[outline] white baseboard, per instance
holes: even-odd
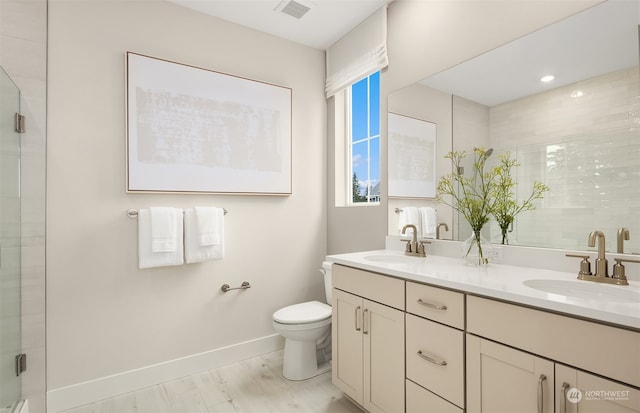
[[[204,371],[233,363],[283,348],[284,340],[280,335],[276,334],[257,339],[165,362],[93,380],[47,391],[47,413],[54,413],[108,398]]]

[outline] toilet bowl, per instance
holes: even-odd
[[[273,313],[273,325],[275,330],[285,338],[285,342],[283,366],[283,376],[290,380],[305,380],[330,370],[331,364],[331,306],[317,301],[310,301],[285,307]],[[324,275],[325,283],[325,292],[328,302],[330,302],[331,292],[331,263],[325,262],[321,271]]]

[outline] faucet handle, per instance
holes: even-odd
[[[420,240],[418,245],[417,250],[418,255],[422,257],[426,257],[425,243],[426,244],[431,244],[431,241],[421,240]]]
[[[613,267],[613,273],[612,278],[619,280],[619,284],[628,285],[627,279],[625,273],[625,268],[622,262],[640,263],[640,261],[627,259],[615,258],[615,263]]]
[[[591,271],[589,259],[590,257],[587,255],[582,255],[566,254],[567,257],[581,258],[582,260],[580,264],[580,270],[578,274],[578,278],[582,279],[585,276],[591,276],[593,275]]]

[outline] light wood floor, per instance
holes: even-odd
[[[65,413],[223,413],[231,412],[252,413],[286,413],[290,412],[329,413],[363,413],[335,387],[331,383],[331,372],[303,381],[296,382],[287,380],[282,377],[282,351],[278,351],[213,370],[146,388],[141,390],[66,411]]]

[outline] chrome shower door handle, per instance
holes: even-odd
[[[544,407],[544,390],[543,385],[547,378],[545,374],[541,374],[538,380],[537,395],[537,409],[538,413],[543,413]]]

